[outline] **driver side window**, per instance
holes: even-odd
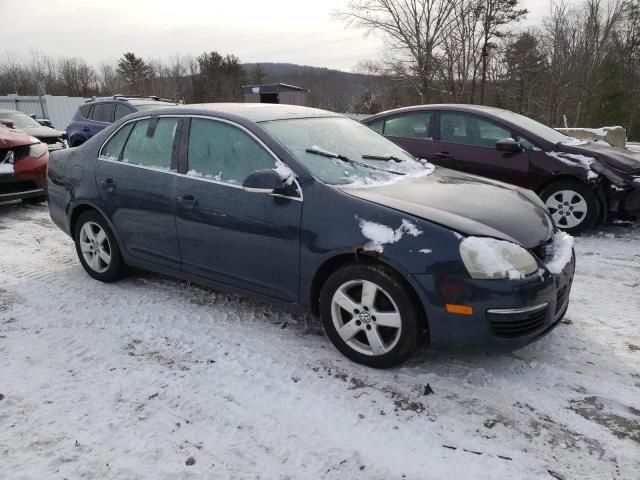
[[[511,138],[511,132],[495,123],[488,120],[471,114],[454,112],[441,113],[440,120],[440,140],[444,142],[490,148],[494,148],[497,141],[507,138]]]
[[[198,118],[192,118],[189,136],[188,161],[188,176],[202,177],[209,178],[237,185],[241,185],[247,176],[257,170],[275,168],[275,159],[257,142],[249,135],[241,129],[227,123],[218,121]]]

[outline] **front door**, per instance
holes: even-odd
[[[178,176],[176,188],[177,208],[176,222],[182,255],[182,269],[186,272],[283,300],[298,302],[299,274],[300,227],[302,207],[301,195],[290,197],[248,192],[242,189],[241,184],[248,175],[256,170],[274,168],[277,160],[252,134],[237,125],[221,120],[194,118],[190,120],[186,174]]]
[[[436,137],[434,141],[434,162],[443,166],[525,187],[529,184],[529,154],[524,148],[518,153],[501,152],[496,149],[496,141],[507,138],[513,138],[516,134],[508,129],[490,120],[474,114],[459,112],[440,112]]]
[[[177,156],[174,144],[177,140],[178,127],[183,120],[175,118],[155,118],[126,123],[108,142],[102,149],[95,169],[97,186],[102,198],[105,211],[119,234],[128,253],[137,258],[178,269],[180,265],[180,254],[175,224],[175,191]]]

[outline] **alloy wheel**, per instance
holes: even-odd
[[[562,228],[574,228],[584,221],[587,215],[588,210],[588,206],[584,197],[575,191],[569,190],[559,190],[548,197],[545,203],[556,225]]]
[[[94,271],[98,273],[103,273],[108,269],[111,263],[111,258],[112,252],[108,237],[100,225],[94,222],[86,222],[81,228],[79,237],[80,249],[87,265]]]
[[[398,342],[402,328],[402,320],[400,312],[394,300],[387,292],[374,282],[363,280],[352,280],[341,285],[334,293],[331,303],[331,315],[334,326],[340,337],[351,349],[366,355],[375,356],[382,355],[392,350]]]

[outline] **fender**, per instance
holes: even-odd
[[[127,256],[122,240],[118,232],[108,216],[107,216],[102,208],[94,202],[83,198],[82,200],[70,203],[69,210],[67,214],[66,225],[69,235],[73,238],[74,234],[71,223],[74,212],[78,210],[78,208],[87,207],[96,211],[105,219],[115,238],[121,253],[123,256]]]

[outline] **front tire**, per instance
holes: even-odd
[[[579,234],[592,227],[598,220],[600,216],[600,204],[594,192],[586,185],[576,181],[566,180],[561,180],[550,185],[543,189],[540,196],[547,207],[557,227],[570,234]]]
[[[320,312],[324,328],[328,336],[337,349],[352,361],[376,368],[388,368],[401,364],[412,356],[418,345],[420,311],[417,307],[408,287],[394,271],[384,265],[360,264],[350,264],[339,269],[329,276],[321,291],[320,298]]]
[[[126,266],[123,260],[117,243],[114,236],[105,219],[98,213],[94,211],[89,211],[80,215],[75,227],[74,238],[77,252],[80,262],[87,273],[95,279],[104,282],[113,282],[122,277],[126,272]]]

